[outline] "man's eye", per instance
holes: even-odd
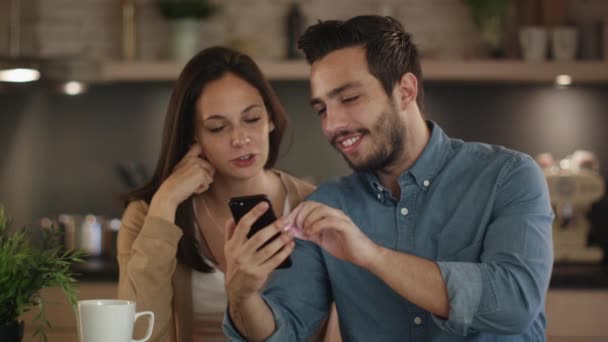
[[[321,115],[325,113],[326,112],[326,108],[324,107],[322,108],[317,108],[316,111],[318,115]]]
[[[359,98],[358,94],[357,96],[353,96],[349,97],[343,99],[343,102],[352,102],[358,99]]]

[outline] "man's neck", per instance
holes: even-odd
[[[406,171],[411,168],[419,157],[426,146],[430,138],[430,130],[422,116],[418,115],[412,123],[406,126],[405,138],[403,152],[402,156],[389,166],[375,172],[382,185],[391,191],[396,198],[400,198],[401,192],[399,181],[400,176]]]

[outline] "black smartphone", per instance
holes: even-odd
[[[231,198],[229,202],[229,207],[235,222],[239,222],[241,218],[255,207],[255,206],[263,201],[268,203],[269,208],[267,210],[262,216],[255,221],[247,235],[248,238],[250,238],[262,229],[275,222],[277,218],[272,208],[271,203],[267,195],[259,194],[255,195],[236,197]],[[290,257],[288,257],[276,268],[287,268],[291,266],[292,262]],[[261,246],[260,249],[278,237],[281,233],[277,232],[274,236]]]

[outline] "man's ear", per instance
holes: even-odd
[[[411,104],[416,102],[417,95],[418,91],[418,82],[417,78],[413,74],[408,72],[403,75],[397,84],[395,88],[395,98],[399,105],[400,109],[404,110]]]
[[[269,127],[269,133],[274,131],[275,127],[273,122],[271,121],[270,120]]]

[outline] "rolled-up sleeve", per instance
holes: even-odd
[[[328,315],[332,298],[327,273],[320,248],[312,243],[296,239],[296,246],[292,255],[292,267],[274,271],[262,294],[262,297],[274,315],[276,330],[266,341],[272,342],[277,341],[307,341]],[[224,319],[224,332],[231,341],[245,341],[233,324],[227,310]]]
[[[491,223],[488,227],[483,241],[482,252],[479,263],[451,261],[439,261],[438,265],[446,285],[450,307],[449,318],[445,320],[433,316],[434,322],[443,330],[463,336],[480,331],[502,334],[519,334],[525,331],[544,307],[546,294],[549,284],[553,260],[552,243],[552,227],[553,215],[545,179],[541,170],[529,156],[517,155],[506,164],[499,177],[496,188],[496,196]]]

